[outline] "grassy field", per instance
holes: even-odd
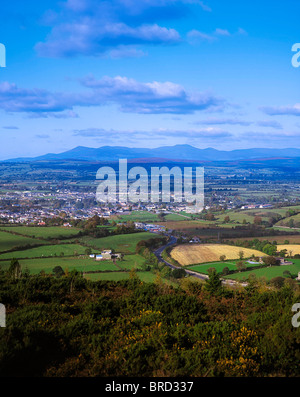
[[[273,278],[278,276],[283,277],[283,272],[286,271],[290,271],[292,275],[297,275],[300,270],[300,261],[293,260],[294,264],[292,265],[276,266],[268,267],[250,271],[245,271],[229,275],[224,277],[225,278],[233,279],[238,280],[247,280],[249,276],[254,274],[258,278],[263,277],[267,280],[271,280]]]
[[[118,217],[120,221],[126,222],[127,221],[142,222],[151,223],[158,221],[158,215],[147,211],[133,211],[129,214],[119,215]]]
[[[145,258],[140,255],[136,254],[131,254],[133,255],[125,255],[123,260],[115,262],[117,263],[118,268],[125,269],[130,269],[134,268],[136,269],[140,269],[142,268],[142,264],[145,262]]]
[[[8,253],[0,254],[0,259],[23,258],[36,258],[44,256],[45,257],[56,256],[60,256],[62,252],[66,256],[72,256],[76,254],[81,255],[85,253],[86,247],[82,246],[78,244],[59,244],[57,245],[45,245],[38,247],[25,250],[14,251]]]
[[[284,226],[289,226],[290,221],[292,220],[294,221],[294,225],[298,224],[299,226],[300,220],[300,214],[298,214],[288,217],[285,218],[277,222],[274,226],[279,226],[277,227]]]
[[[253,254],[256,256],[265,256],[265,254],[259,251],[251,249],[232,246],[220,244],[202,244],[198,245],[185,244],[175,247],[171,252],[171,256],[179,263],[184,266],[194,264],[218,261],[221,255],[225,255],[227,259],[239,259],[239,252],[243,250],[244,258],[250,258]]]
[[[119,216],[119,220],[124,221],[132,221],[150,223],[155,223],[159,222],[159,219],[158,214],[156,214],[146,211],[133,211],[129,214],[121,215]],[[166,214],[165,218],[167,222],[168,221],[184,221],[191,217],[191,214],[188,214],[184,212],[179,212],[181,213],[176,213]]]
[[[0,252],[1,252],[30,244],[47,244],[47,242],[46,241],[38,240],[33,239],[33,238],[16,235],[2,231],[0,231]]]
[[[130,276],[128,272],[107,272],[109,273],[102,272],[104,273],[100,273],[86,274],[85,277],[86,278],[92,281],[105,280],[119,281],[120,280],[129,279]],[[136,273],[139,279],[143,282],[155,282],[156,278],[155,274],[151,272],[142,272],[140,271]],[[175,286],[176,284],[169,280],[163,279],[162,280],[163,282],[170,285],[174,285]]]
[[[179,221],[171,221],[159,222],[157,223],[163,226],[164,226],[169,229],[176,230],[184,230],[191,231],[192,229],[195,230],[203,228],[207,228],[208,226],[213,224],[214,222],[210,221],[200,220],[188,220],[185,218],[183,218]]]
[[[228,261],[224,262],[215,262],[211,263],[188,266],[188,269],[201,273],[208,274],[208,269],[211,268],[215,268],[217,272],[218,273],[222,273],[224,267],[228,267],[229,270],[237,270],[236,263],[238,261],[232,261],[226,262]],[[247,264],[245,261],[245,265],[248,267],[258,266],[259,265],[251,264]]]
[[[255,237],[251,237],[235,238],[229,239],[235,242],[248,240],[249,241],[255,239],[262,241],[266,241],[267,240],[271,242],[276,241],[278,245],[279,244],[285,244],[283,243],[287,240],[292,244],[300,244],[300,234],[298,235],[293,235],[271,236]]]
[[[120,252],[126,254],[135,253],[136,244],[140,241],[152,238],[157,238],[158,235],[148,232],[141,232],[139,233],[127,234],[111,236],[100,238],[94,238],[85,236],[80,239],[83,243],[87,245],[96,249],[102,250],[107,249],[113,249],[117,252]]]
[[[66,237],[69,236],[71,237],[79,233],[80,229],[71,227],[71,228],[66,227],[52,226],[48,227],[42,226],[10,226],[6,227],[0,227],[0,230],[12,232],[21,234],[21,235],[38,238],[57,238],[60,236]]]
[[[80,271],[120,271],[131,270],[132,268],[141,269],[145,260],[142,256],[135,254],[131,255],[126,255],[122,261],[117,260],[115,265],[112,260],[96,261],[88,256],[80,257],[64,257],[42,258],[22,259],[18,259],[23,271],[27,267],[31,274],[37,274],[43,270],[47,273],[52,273],[53,268],[56,266],[61,266],[64,270],[68,269],[70,271],[74,269]],[[0,265],[3,270],[7,270],[10,264],[10,258],[5,261],[0,261]],[[21,256],[14,255],[15,258],[21,258]]]
[[[56,266],[61,266],[64,270],[68,269],[69,271],[73,270],[84,271],[105,271],[109,270],[114,271],[119,271],[118,267],[110,261],[96,261],[91,258],[70,257],[66,258],[52,258],[30,259],[18,260],[23,270],[27,267],[31,274],[39,274],[42,270],[48,273],[52,273],[53,268]],[[11,261],[1,261],[0,265],[5,271],[9,266]]]
[[[222,222],[226,216],[229,216],[231,221],[238,223],[242,223],[244,218],[248,222],[253,223],[254,217],[259,215],[263,220],[267,220],[274,216],[279,215],[285,218],[287,210],[296,210],[296,211],[300,210],[300,206],[291,206],[289,207],[276,208],[262,209],[249,209],[234,211],[235,210],[230,210],[221,215],[216,215],[217,222]],[[289,217],[285,219],[290,219]]]

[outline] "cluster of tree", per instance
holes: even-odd
[[[256,238],[252,239],[254,240],[245,240],[229,241],[225,241],[229,244],[234,245],[239,247],[250,248],[263,252],[268,255],[275,255],[277,251],[277,241],[270,242],[269,240],[260,240]],[[288,241],[285,241],[284,244],[288,244]]]

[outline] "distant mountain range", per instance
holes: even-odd
[[[250,149],[240,149],[229,151],[221,151],[213,148],[199,149],[189,145],[177,145],[173,146],[165,146],[152,149],[146,148],[132,148],[117,146],[105,146],[97,148],[92,148],[81,146],[75,148],[58,154],[51,153],[33,158],[18,158],[6,160],[6,162],[26,162],[64,160],[93,161],[99,162],[108,161],[117,161],[121,158],[130,160],[137,159],[143,160],[144,162],[169,160],[178,161],[188,161],[205,162],[228,161],[262,159],[274,159],[295,158],[300,157],[300,149],[289,148],[283,149],[254,148]]]

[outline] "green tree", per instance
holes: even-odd
[[[275,266],[279,264],[279,261],[273,256],[268,256],[263,258],[263,262],[267,265],[271,266]]]
[[[61,276],[65,275],[65,273],[61,266],[55,266],[52,271],[56,277],[63,277]]]
[[[241,261],[244,257],[244,251],[240,250],[242,251],[239,251],[239,258]]]
[[[205,284],[204,286],[205,290],[212,294],[217,294],[221,292],[222,288],[222,283],[215,269],[214,271],[209,272],[209,276],[208,279],[205,280]]]
[[[176,268],[177,269],[173,269],[171,273],[171,276],[177,279],[182,278],[186,276],[186,271],[184,269]]]
[[[86,256],[87,255],[91,255],[92,251],[91,248],[86,248],[85,251]]]
[[[238,261],[236,264],[237,270],[240,272],[246,269],[246,266],[243,261]]]
[[[13,258],[10,263],[10,266],[8,270],[9,275],[14,279],[19,279],[21,276],[22,275],[21,266],[18,261],[17,259]]]
[[[284,281],[285,281],[284,277],[277,276],[279,277],[275,277],[270,280],[270,284],[276,288],[277,289],[279,289],[283,287],[284,285]]]
[[[228,267],[224,267],[222,271],[223,276],[224,275],[228,275],[229,273],[229,268]]]

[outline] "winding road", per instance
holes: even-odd
[[[160,262],[162,262],[173,269],[182,269],[182,267],[178,266],[176,266],[167,261],[163,259],[161,255],[165,248],[166,248],[177,243],[177,238],[174,236],[170,236],[170,238],[169,242],[165,245],[161,247],[154,251],[154,253]],[[208,276],[197,273],[187,269],[184,269],[186,272],[187,273],[200,279],[205,280],[209,277]]]
[[[173,269],[182,269],[182,267],[178,266],[176,266],[167,261],[163,259],[161,255],[164,250],[168,247],[176,244],[178,239],[174,236],[170,236],[170,241],[169,239],[168,243],[154,251],[154,253],[159,261],[165,263],[165,264]],[[198,273],[185,268],[184,270],[190,275],[198,278],[204,280],[208,279],[208,275],[200,274]],[[238,283],[235,281],[230,279],[226,280],[223,279],[221,283],[233,286],[240,285],[245,286],[248,284],[246,283]]]

